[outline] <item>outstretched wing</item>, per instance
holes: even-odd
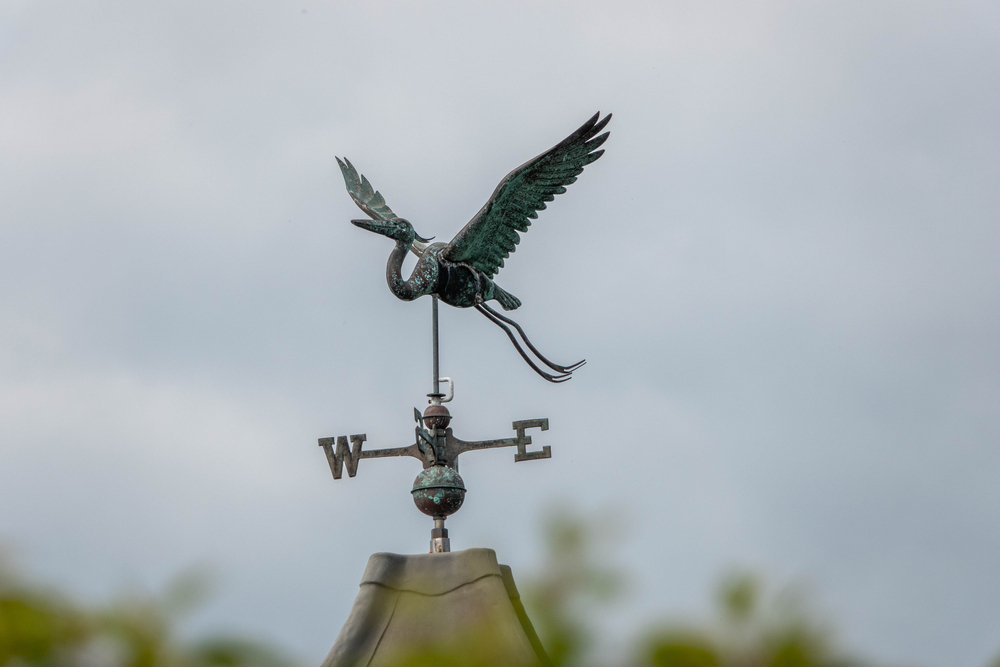
[[[387,221],[398,218],[388,206],[380,193],[376,192],[364,175],[359,175],[355,167],[345,158],[343,162],[338,156],[337,161],[344,176],[346,187],[350,195],[359,208],[375,220]]]
[[[489,200],[470,222],[457,234],[443,253],[444,257],[453,262],[466,262],[492,277],[504,264],[504,260],[515,250],[520,238],[517,232],[526,232],[531,220],[537,218],[537,212],[546,208],[545,202],[552,201],[556,195],[566,192],[566,187],[574,182],[585,166],[597,160],[605,151],[598,149],[609,136],[607,132],[594,138],[606,125],[611,117],[610,113],[601,120],[599,111],[574,133],[549,150],[512,171],[503,179]]]

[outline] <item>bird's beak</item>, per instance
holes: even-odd
[[[352,224],[363,229],[377,233],[385,236],[389,236],[393,230],[395,228],[383,221],[360,219],[354,219],[356,220],[351,220]]]

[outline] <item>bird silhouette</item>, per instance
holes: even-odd
[[[434,295],[446,304],[460,308],[474,307],[492,322],[504,330],[523,359],[541,376],[552,383],[570,379],[572,372],[584,364],[585,360],[567,366],[551,363],[531,344],[520,325],[490,307],[487,301],[497,301],[506,312],[518,308],[522,301],[494,283],[493,278],[520,241],[519,232],[524,233],[546,204],[572,184],[587,165],[598,159],[605,152],[599,149],[610,133],[597,134],[609,123],[611,113],[600,119],[599,111],[571,135],[547,151],[518,167],[505,176],[484,206],[449,243],[434,243],[418,235],[409,221],[394,214],[383,198],[347,159],[337,158],[349,194],[360,209],[370,216],[369,220],[350,220],[356,226],[388,237],[397,242],[387,262],[386,279],[391,292],[401,300],[411,301],[425,295]],[[529,357],[507,325],[513,326],[530,351],[555,374],[545,372]],[[419,259],[407,280],[402,277],[402,264],[408,252],[413,252]]]

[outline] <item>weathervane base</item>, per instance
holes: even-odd
[[[409,555],[378,553],[371,556],[361,582],[360,590],[349,615],[322,667],[375,667],[394,664],[417,651],[435,650],[458,655],[469,661],[477,651],[490,658],[490,664],[518,666],[552,665],[523,607],[509,567],[498,564],[494,550],[480,548],[448,553]]]

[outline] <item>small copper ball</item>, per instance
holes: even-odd
[[[463,480],[455,470],[447,466],[433,466],[422,471],[416,478],[411,492],[416,506],[422,513],[434,517],[443,517],[453,514],[462,506],[466,492]]]
[[[450,423],[451,415],[445,406],[438,404],[432,404],[425,409],[424,414],[424,423],[426,428],[431,429],[446,429]]]

